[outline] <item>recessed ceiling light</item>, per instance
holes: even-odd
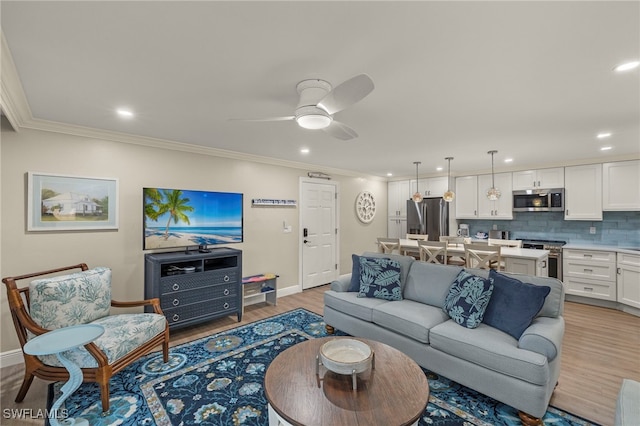
[[[442,171],[443,169],[443,167],[437,167],[436,170],[438,171]]]
[[[126,109],[119,109],[116,111],[119,116],[125,118],[132,118],[134,114],[130,111]]]
[[[598,139],[602,139],[610,137],[613,134],[610,132],[600,132],[602,133],[598,133],[597,136]]]
[[[385,174],[389,177],[393,176],[393,175],[390,171],[389,173]]]
[[[508,163],[513,162],[513,158],[507,158],[503,161],[506,163]]]
[[[308,154],[310,151],[311,150],[307,148],[304,148],[300,149],[300,152],[303,154]]]
[[[628,71],[636,68],[640,65],[640,61],[635,60],[637,61],[631,61],[624,63],[620,64],[613,69],[618,72]]]
[[[610,146],[604,146],[599,149],[602,151],[607,151],[612,149],[614,147]]]

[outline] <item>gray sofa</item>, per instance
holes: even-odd
[[[335,328],[353,336],[371,339],[385,343],[402,351],[423,367],[500,401],[519,410],[521,416],[543,417],[559,376],[564,328],[563,310],[564,290],[562,282],[556,279],[514,274],[504,274],[532,284],[551,287],[539,313],[518,340],[506,333],[483,323],[471,330],[452,321],[442,308],[450,286],[462,268],[423,262],[406,256],[366,253],[362,256],[380,256],[389,257],[400,262],[400,282],[403,300],[391,301],[374,298],[358,297],[358,292],[348,291],[352,274],[340,276],[324,294],[324,319],[328,329]],[[488,271],[468,269],[472,273],[487,278]]]

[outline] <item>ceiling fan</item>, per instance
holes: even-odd
[[[324,80],[314,79],[303,80],[297,84],[296,89],[301,97],[295,110],[295,115],[282,117],[275,117],[259,119],[232,119],[244,121],[284,121],[295,120],[299,126],[308,129],[321,129],[333,137],[343,140],[354,139],[359,135],[349,126],[334,119],[332,115],[343,110],[364,98],[374,89],[374,83],[368,75],[361,74],[347,80],[333,89],[331,84]]]

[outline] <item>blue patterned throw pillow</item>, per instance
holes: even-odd
[[[489,302],[493,291],[493,285],[491,281],[462,270],[453,282],[445,299],[443,310],[457,323],[471,329],[476,328],[482,321],[484,313]]]
[[[386,258],[377,258],[360,256],[359,260],[360,264],[360,283],[358,297],[368,297],[389,300],[402,300],[400,281],[400,265],[397,261]]]

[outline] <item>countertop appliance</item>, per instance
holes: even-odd
[[[449,235],[449,204],[440,197],[436,198],[425,198],[419,204],[409,199],[407,202],[407,233],[416,234],[428,234],[428,239],[432,241],[439,241],[439,237]]]
[[[539,212],[564,211],[564,188],[556,188],[552,189],[538,189],[513,191],[513,212]]]
[[[523,240],[522,248],[549,250],[549,258],[548,273],[549,277],[553,277],[563,281],[562,260],[562,248],[566,243],[566,241],[558,240],[530,239],[524,238],[518,238]]]
[[[496,239],[509,240],[509,231],[491,230],[489,232],[489,238],[492,239]]]
[[[457,231],[457,235],[461,237],[469,237],[469,225],[467,224],[461,224],[463,223],[459,224],[459,228]]]

